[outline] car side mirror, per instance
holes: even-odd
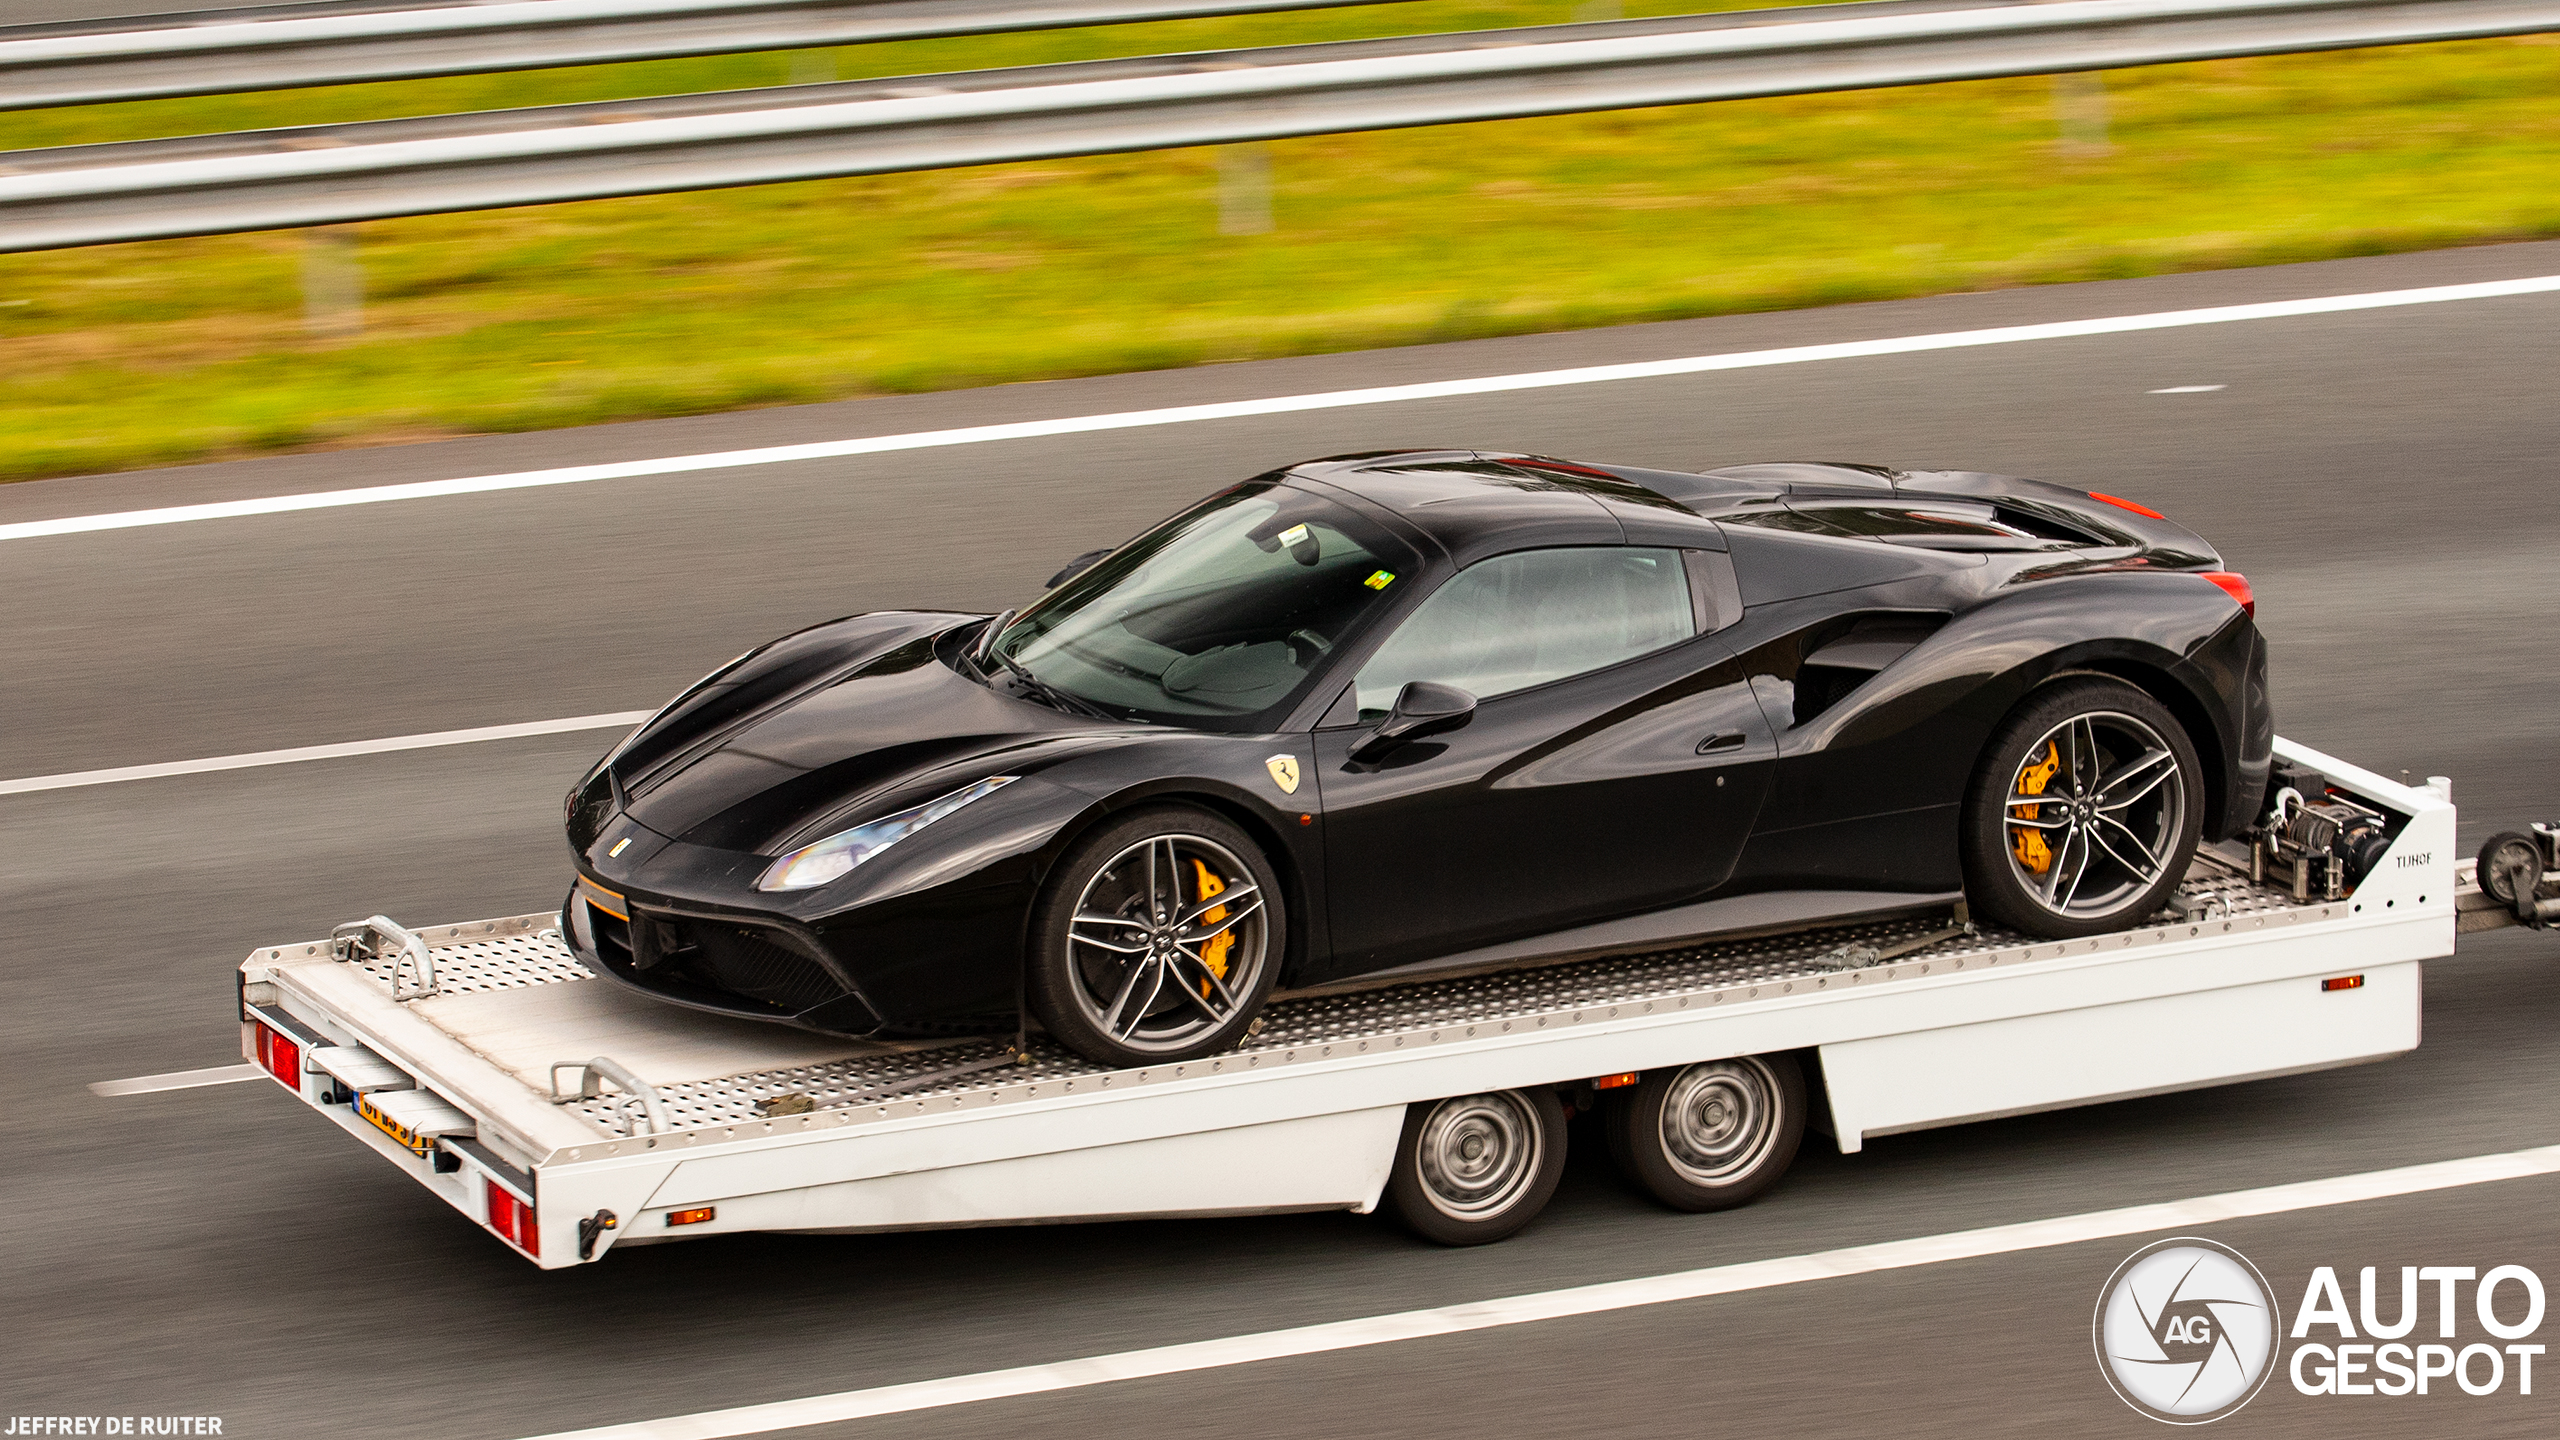
[[[1406,741],[1461,728],[1471,721],[1478,703],[1473,695],[1454,686],[1435,682],[1413,681],[1402,687],[1387,718],[1350,750],[1349,759],[1363,762],[1377,758]]]
[[[1083,553],[1071,560],[1048,580],[1047,588],[1053,590],[1084,572],[1100,560],[1113,553],[1112,546]]]

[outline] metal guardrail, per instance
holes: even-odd
[[[421,5],[415,0],[358,0],[354,3],[284,6],[94,22],[0,27],[0,110],[726,53],[1387,3],[1396,0],[519,0]]]
[[[2560,0],[2066,0],[2036,5],[1854,5],[1174,56],[0,154],[0,251],[334,223],[402,215],[1340,132],[1988,77],[2538,32],[2560,28]]]

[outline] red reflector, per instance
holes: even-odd
[[[2362,988],[2365,982],[2364,976],[2359,974],[2350,976],[2326,979],[2322,981],[2323,992],[2334,992]]]
[[[531,1254],[538,1256],[538,1231],[533,1207],[493,1182],[485,1186],[489,1224],[497,1233]]]
[[[257,1027],[257,1061],[283,1084],[298,1091],[301,1087],[300,1045],[261,1023]]]
[[[1597,1078],[1592,1081],[1594,1089],[1609,1089],[1629,1087],[1638,1083],[1641,1078],[1641,1072],[1623,1072],[1616,1074]]]
[[[2231,572],[2204,572],[2202,577],[2225,591],[2254,619],[2255,605],[2253,588],[2245,576]]]
[[[2096,492],[2088,492],[2090,498],[2149,518],[2168,519],[2162,513],[2141,504],[2119,497]]]
[[[697,1224],[715,1219],[716,1211],[715,1207],[704,1206],[673,1211],[666,1215],[666,1224],[671,1227]]]

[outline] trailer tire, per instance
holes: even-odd
[[[1791,1054],[1735,1057],[1649,1073],[1634,1087],[1613,1098],[1603,1119],[1610,1150],[1622,1173],[1668,1208],[1693,1213],[1729,1209],[1748,1203],[1777,1182],[1795,1158],[1806,1124],[1807,1088],[1801,1067]]]
[[[1409,1106],[1386,1189],[1389,1206],[1408,1229],[1425,1240],[1452,1246],[1485,1244],[1509,1238],[1533,1220],[1551,1199],[1561,1179],[1566,1153],[1567,1117],[1555,1094],[1545,1090],[1508,1090],[1422,1102]]]

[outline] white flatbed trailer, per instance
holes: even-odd
[[[1410,1105],[1456,1096],[1553,1086],[1731,1057],[1795,1054],[1815,1084],[1812,1122],[1850,1153],[1876,1135],[2392,1058],[2420,1043],[2421,962],[2453,952],[2457,930],[2488,922],[2455,852],[2450,800],[2279,740],[2279,758],[2322,771],[2333,787],[2403,822],[2388,852],[2347,898],[2301,900],[2224,856],[2202,856],[2164,918],[2134,930],[2063,943],[1909,918],[1275,1002],[1242,1048],[1186,1063],[1109,1072],[1040,1042],[1016,1058],[1011,1036],[905,1046],[845,1040],[669,1007],[595,978],[570,957],[547,913],[427,928],[343,927],[339,939],[260,948],[240,967],[244,1051],[317,1111],[546,1269],[592,1261],[613,1246],[742,1231],[829,1232],[1376,1207]]]

